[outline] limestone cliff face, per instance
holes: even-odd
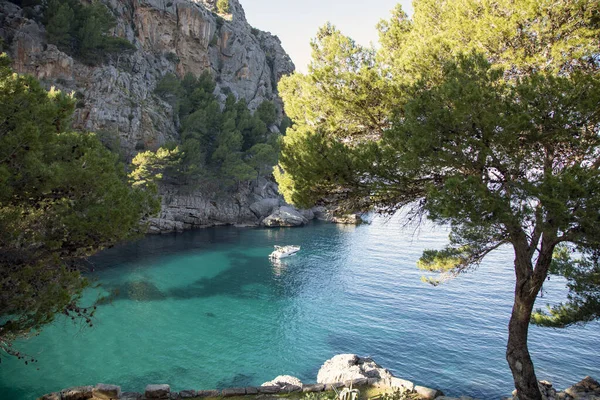
[[[0,36],[3,48],[13,58],[13,67],[17,72],[32,74],[48,87],[55,86],[64,91],[76,93],[77,107],[74,117],[75,128],[97,132],[105,142],[118,147],[129,160],[138,152],[146,149],[155,150],[169,140],[178,140],[178,132],[172,107],[154,94],[155,86],[166,73],[175,73],[181,77],[190,72],[197,75],[210,70],[217,83],[215,93],[223,102],[229,92],[247,101],[250,108],[254,109],[265,100],[274,101],[281,116],[282,105],[276,91],[276,84],[282,76],[293,72],[294,66],[277,37],[249,26],[239,0],[230,0],[230,16],[216,15],[215,0],[102,0],[116,17],[117,23],[113,34],[126,39],[135,46],[135,51],[114,56],[104,64],[96,66],[83,64],[47,42],[45,28],[39,21],[42,10],[23,10],[12,3],[0,0]],[[161,214],[151,221],[150,231],[154,233],[177,231],[190,228],[225,224],[258,225],[271,213],[278,211],[283,202],[274,183],[263,181],[225,196],[212,193],[206,188],[183,192],[182,188],[161,186],[163,201]],[[295,224],[304,222],[303,217],[295,216]]]
[[[102,0],[112,11],[118,20],[113,34],[127,39],[137,48],[133,53],[114,56],[107,64],[91,67],[81,63],[47,43],[44,26],[29,17],[18,7],[4,0],[0,0],[0,36],[4,41],[4,48],[14,60],[14,68],[17,72],[32,74],[49,86],[53,85],[63,90],[75,92],[78,100],[74,123],[76,127],[97,132],[116,139],[128,158],[140,150],[157,148],[169,140],[178,138],[171,107],[152,93],[157,83],[169,71],[181,76],[189,72],[198,75],[207,70],[211,72],[217,81],[217,94],[224,100],[226,92],[230,91],[240,98],[245,98],[252,110],[265,100],[273,100],[281,110],[281,102],[276,92],[276,83],[281,76],[293,72],[294,66],[277,37],[253,28],[247,23],[243,9],[237,0],[230,0],[231,15],[220,17],[215,12],[215,0]]]

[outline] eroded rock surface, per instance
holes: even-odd
[[[301,391],[303,386],[301,380],[295,377],[288,375],[280,375],[271,381],[263,383],[261,386],[271,387],[272,386],[278,386],[281,392],[288,392]]]
[[[53,85],[68,92],[74,91],[78,100],[74,119],[75,127],[98,132],[115,140],[129,159],[139,150],[157,148],[167,141],[178,138],[172,107],[154,94],[155,85],[167,73],[171,72],[181,76],[189,72],[198,75],[209,70],[217,81],[216,94],[224,101],[226,93],[230,92],[248,102],[250,109],[254,109],[265,100],[274,101],[281,117],[281,101],[277,95],[276,84],[280,77],[294,71],[294,65],[276,36],[251,27],[238,0],[230,0],[231,15],[217,16],[213,0],[184,0],[102,0],[115,15],[117,23],[113,34],[125,38],[135,46],[135,51],[126,54],[114,55],[102,65],[90,66],[82,63],[47,42],[44,26],[11,2],[0,1],[0,36],[17,72],[32,74],[49,87]]]
[[[162,204],[160,215],[155,218],[150,219],[149,233],[160,233],[179,232],[189,229],[223,225],[276,227],[281,226],[299,226],[309,222],[298,210],[286,204],[278,193],[276,184],[265,179],[261,179],[257,182],[253,182],[248,186],[240,187],[236,192],[221,194],[202,188],[189,192],[184,192],[178,187],[165,186],[161,188]]]
[[[340,354],[326,361],[320,369],[317,376],[317,382],[327,384],[350,381],[361,378],[375,378],[385,382],[390,382],[393,376],[388,370],[375,363],[371,358],[362,358],[354,354]]]
[[[566,394],[578,400],[600,400],[600,384],[595,380],[589,376],[586,376],[583,380],[565,390]]]

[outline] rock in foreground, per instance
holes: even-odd
[[[299,211],[291,207],[287,206],[282,206],[272,214],[267,217],[262,221],[262,225],[269,227],[289,227],[300,226],[305,225],[308,221]]]
[[[280,392],[288,392],[301,391],[303,386],[302,382],[298,378],[288,375],[280,375],[271,381],[263,383],[261,386],[265,387],[276,386],[280,387]]]
[[[317,376],[317,382],[326,384],[331,383],[351,381],[362,378],[375,378],[389,383],[394,376],[388,370],[378,365],[371,358],[361,358],[354,354],[340,354],[326,361],[320,369]]]

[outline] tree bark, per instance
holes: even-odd
[[[539,288],[536,290],[536,285],[532,283],[531,275],[518,273],[524,271],[523,265],[519,266],[516,259],[515,266],[517,273],[517,279],[515,291],[515,295],[511,318],[509,324],[509,334],[507,346],[506,357],[512,373],[517,395],[519,400],[542,400],[532,361],[528,349],[528,330],[531,316],[534,304]]]

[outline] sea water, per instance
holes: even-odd
[[[147,384],[168,383],[175,390],[256,386],[284,373],[314,384],[321,363],[339,353],[354,353],[372,358],[398,376],[448,393],[490,399],[510,394],[514,385],[504,356],[514,288],[511,248],[503,248],[490,255],[478,269],[436,287],[423,283],[416,262],[424,248],[442,248],[447,242],[448,230],[424,224],[419,227],[402,225],[399,220],[374,219],[371,224],[356,227],[315,222],[303,228],[260,229],[221,227],[163,236],[152,236],[104,252],[91,260],[89,276],[97,286],[86,291],[83,304],[91,305],[100,297],[109,296],[98,306],[92,327],[60,317],[37,336],[14,345],[39,361],[26,366],[23,361],[4,357],[0,366],[0,400],[34,399],[43,394],[74,386],[101,383],[119,384],[124,391],[143,391]],[[538,378],[550,380],[561,389],[588,375],[600,379],[600,324],[596,322],[563,330],[531,327],[529,342]],[[544,297],[538,299],[537,306],[565,300],[565,281],[554,277],[544,285]],[[274,264],[267,258],[275,245],[301,245],[301,252]]]

